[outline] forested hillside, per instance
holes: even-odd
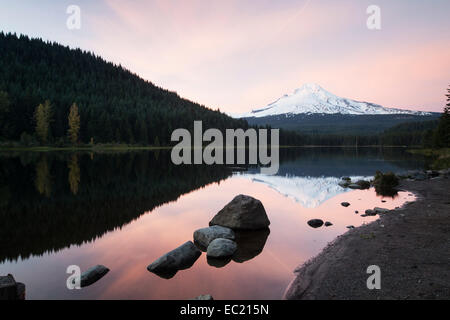
[[[48,122],[48,143],[54,143],[68,141],[68,117],[73,103],[78,107],[80,127],[78,139],[81,143],[96,142],[108,143],[112,142],[154,144],[168,144],[173,130],[177,128],[192,128],[194,120],[202,120],[205,128],[247,128],[247,122],[243,120],[235,120],[226,115],[179,97],[176,93],[162,89],[141,78],[120,66],[104,61],[101,57],[78,49],[74,50],[55,43],[50,43],[24,36],[0,33],[0,137],[6,140],[25,140],[40,138],[35,135],[37,118]],[[45,126],[42,130],[46,135]],[[41,104],[41,110],[36,109]]]

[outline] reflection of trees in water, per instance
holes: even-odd
[[[42,254],[48,251],[59,250],[73,244],[79,245],[97,238],[109,231],[119,228],[158,206],[176,199],[182,195],[210,183],[217,182],[230,176],[231,172],[224,167],[206,166],[172,166],[169,152],[160,152],[157,159],[149,152],[138,153],[106,154],[80,154],[76,155],[60,153],[42,154],[38,157],[22,155],[14,157],[0,157],[0,180],[3,184],[0,189],[0,261]]]
[[[46,156],[44,155],[36,165],[36,172],[35,185],[37,190],[41,195],[45,195],[46,197],[50,197],[51,193],[52,185],[52,181],[49,166],[49,164]]]
[[[68,180],[70,187],[71,192],[75,195],[78,193],[78,188],[80,181],[80,169],[78,163],[78,158],[76,154],[73,154],[68,162],[68,170],[69,168]]]

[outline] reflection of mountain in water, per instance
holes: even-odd
[[[203,166],[175,166],[171,164],[170,153],[160,152],[156,158],[154,153],[144,152],[142,153],[110,154],[85,154],[76,156],[69,154],[42,154],[34,153],[22,154],[18,157],[0,157],[0,222],[0,260],[22,258],[64,248],[74,244],[78,245],[95,239],[107,232],[119,228],[158,206],[177,199],[181,195],[211,183],[230,177],[230,171],[223,167]]]
[[[324,202],[340,194],[350,191],[350,189],[344,189],[338,185],[340,178],[330,177],[314,177],[276,176],[253,175],[248,176],[252,181],[265,184],[281,194],[299,203],[306,208],[314,208],[319,206]],[[367,179],[371,177],[360,177],[351,176],[352,180],[356,181],[360,179]]]
[[[259,170],[251,168],[246,176],[256,182],[264,183],[281,194],[294,200],[306,208],[314,208],[326,201],[342,193],[350,191],[339,186],[338,183],[343,176],[350,176],[352,180],[367,179],[373,177],[376,171],[389,172],[387,171],[400,172],[409,169],[415,169],[424,167],[424,159],[407,153],[403,149],[397,148],[382,149],[378,148],[293,148],[280,150],[280,157],[281,161],[279,171],[276,176],[270,176],[259,174]]]

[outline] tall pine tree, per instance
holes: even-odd
[[[35,130],[37,135],[41,142],[45,144],[49,141],[50,135],[50,124],[52,120],[52,111],[50,101],[46,100],[44,104],[39,104],[35,111],[34,115],[35,123],[36,123]]]
[[[73,103],[70,109],[69,115],[68,118],[68,127],[69,125],[68,134],[70,140],[71,140],[72,144],[76,144],[77,143],[79,138],[80,122],[80,117],[78,112],[78,108],[76,104],[77,103]]]

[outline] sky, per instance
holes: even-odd
[[[147,1],[129,0],[69,0],[20,0],[0,0],[0,30],[54,41],[72,47],[91,51],[107,60],[121,65],[156,85],[176,92],[181,96],[209,107],[229,113],[242,113],[263,107],[306,83],[316,83],[336,95],[356,100],[377,103],[383,106],[428,111],[442,111],[450,81],[450,1],[446,0],[282,0],[151,0]],[[81,11],[81,28],[74,30],[67,29],[66,22],[70,15],[66,13],[68,5],[78,5]],[[367,9],[371,4],[380,7],[381,30],[370,30],[367,26]]]

